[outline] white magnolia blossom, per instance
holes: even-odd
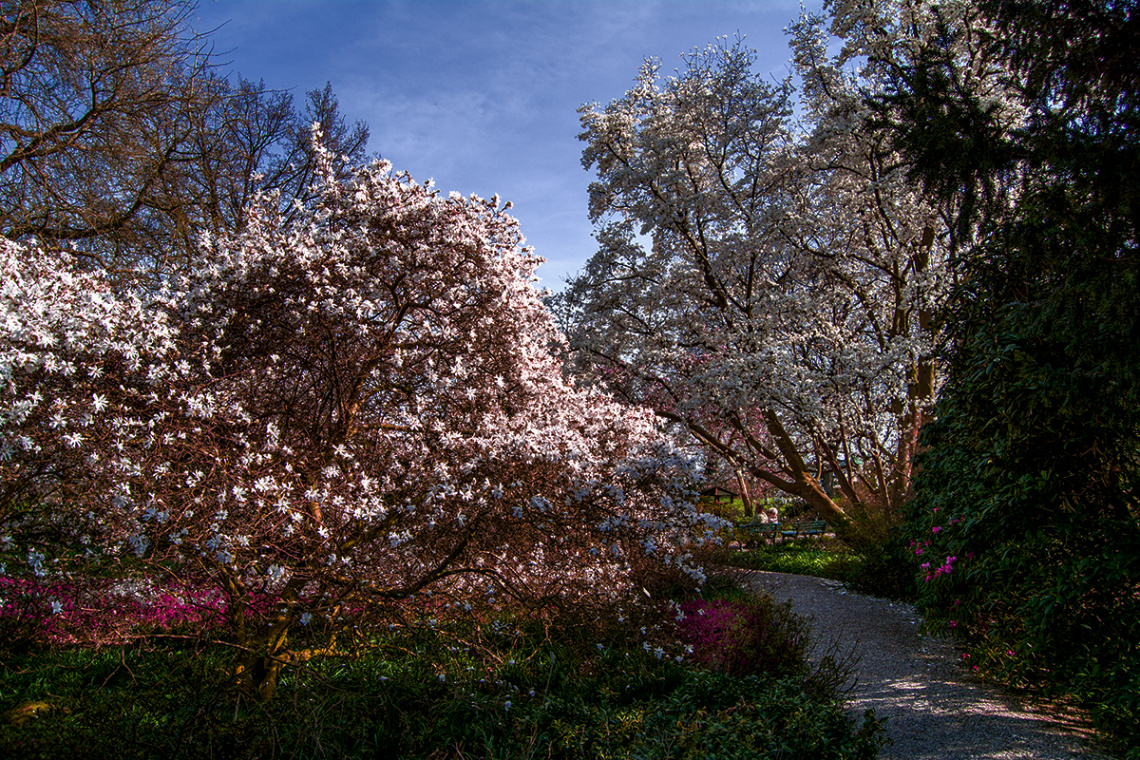
[[[907,494],[918,429],[939,385],[934,359],[938,312],[949,294],[950,227],[907,176],[907,168],[874,122],[865,95],[877,87],[879,67],[907,62],[935,32],[933,6],[922,2],[841,3],[831,3],[831,23],[807,15],[790,30],[798,94],[791,81],[775,84],[753,71],[754,54],[740,43],[721,41],[689,57],[684,71],[667,77],[649,60],[629,93],[607,105],[582,108],[584,163],[599,174],[590,189],[591,214],[599,224],[599,250],[560,299],[561,315],[579,355],[601,382],[677,423],[735,470],[807,500],[819,514],[837,524],[849,521],[844,504],[897,508]],[[966,3],[942,4],[945,13],[965,13]],[[845,44],[835,57],[828,52],[834,34]],[[823,480],[835,479],[829,494]]]
[[[313,201],[286,221],[276,198],[262,198],[250,209],[241,234],[205,241],[191,269],[158,292],[122,293],[71,253],[0,241],[0,475],[0,527],[9,568],[23,555],[29,572],[43,576],[51,565],[42,551],[63,550],[71,537],[88,536],[95,556],[132,555],[132,567],[175,568],[184,583],[223,590],[232,624],[251,650],[272,654],[286,646],[282,633],[293,621],[382,619],[394,605],[429,590],[474,605],[495,604],[496,593],[561,604],[627,595],[631,573],[660,565],[662,554],[699,579],[685,548],[714,529],[685,496],[691,477],[690,457],[663,435],[655,415],[569,385],[553,350],[562,340],[533,280],[538,262],[500,201],[442,195],[381,163],[347,171],[326,154]],[[23,544],[46,534],[63,537],[56,547]],[[258,599],[272,594],[270,612]]]

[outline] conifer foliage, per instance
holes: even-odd
[[[922,567],[920,601],[931,618],[966,635],[974,665],[1017,683],[1029,683],[1091,702],[1095,718],[1137,753],[1140,724],[1140,656],[1135,633],[1140,627],[1140,362],[1140,278],[1138,210],[1140,181],[1140,89],[1130,53],[1140,44],[1136,2],[994,2],[980,3],[991,32],[987,48],[1010,72],[998,82],[1025,116],[1013,125],[996,118],[992,102],[957,88],[961,72],[943,50],[930,46],[916,67],[892,69],[892,92],[878,104],[927,187],[974,225],[977,234],[961,239],[957,255],[961,284],[948,319],[950,375],[933,424],[927,431],[912,517],[912,550]],[[972,31],[946,21],[944,39],[957,39]]]

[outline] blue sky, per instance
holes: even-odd
[[[420,181],[433,177],[438,189],[510,200],[529,244],[548,261],[538,272],[544,286],[555,290],[593,254],[592,226],[587,216],[587,187],[593,176],[582,167],[578,107],[589,102],[607,103],[628,91],[644,58],[659,58],[666,72],[683,66],[681,54],[712,42],[717,36],[741,34],[758,53],[757,69],[778,79],[786,76],[789,54],[783,29],[800,14],[799,0],[280,0],[199,0],[198,23],[203,31],[217,28],[210,38],[227,71],[292,92],[299,103],[306,92],[330,82],[349,121],[364,120],[372,131],[368,147]]]

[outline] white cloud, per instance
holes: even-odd
[[[529,242],[550,262],[538,271],[546,286],[558,288],[565,275],[577,270],[593,252],[592,229],[586,215],[586,190],[590,177],[581,169],[577,108],[585,102],[607,103],[628,89],[645,57],[659,57],[666,71],[682,65],[680,55],[721,35],[746,34],[749,43],[760,51],[760,67],[781,75],[788,55],[782,30],[799,12],[798,0],[771,2],[708,0],[393,0],[386,1],[217,0],[199,5],[203,29],[232,18],[215,36],[216,45],[244,76],[293,91],[296,98],[330,80],[348,119],[363,119],[371,129],[370,147],[419,180],[434,178],[440,189],[511,199]]]

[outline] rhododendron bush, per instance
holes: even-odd
[[[114,292],[99,272],[81,272],[72,253],[4,242],[0,251],[4,273],[0,453],[4,488],[0,510],[4,577],[30,582],[137,577],[159,588],[172,581],[215,592],[228,625],[247,655],[236,667],[239,683],[268,695],[281,664],[312,653],[290,647],[291,631],[323,631],[322,648],[333,648],[338,632],[393,621],[412,604],[436,617],[478,613],[508,596],[533,609],[619,600],[632,587],[631,577],[668,566],[697,574],[683,548],[716,528],[688,500],[688,458],[660,433],[653,415],[569,386],[550,348],[561,339],[532,282],[539,260],[523,247],[517,223],[496,199],[445,197],[381,162],[345,173],[326,153],[315,200],[285,222],[278,198],[260,198],[239,235],[206,241],[190,271],[154,292]],[[51,615],[52,600],[43,595],[40,612]]]

